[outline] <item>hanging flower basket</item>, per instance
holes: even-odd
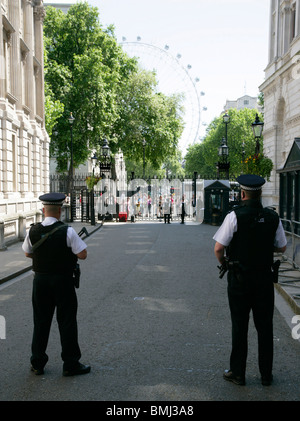
[[[92,190],[95,185],[101,180],[101,177],[92,175],[93,176],[90,176],[86,177],[86,183],[89,190]]]
[[[246,174],[255,174],[267,179],[269,181],[270,176],[273,168],[273,163],[271,159],[267,157],[260,153],[248,156],[243,162],[242,160],[243,168],[243,172]]]

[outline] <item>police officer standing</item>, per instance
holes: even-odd
[[[60,221],[62,205],[66,195],[57,193],[42,194],[39,199],[43,202],[44,222],[33,225],[30,229],[25,239],[22,247],[27,257],[32,258],[34,275],[32,296],[34,323],[34,329],[32,341],[31,370],[38,375],[43,374],[48,358],[46,351],[53,315],[56,307],[58,325],[60,334],[62,350],[61,356],[63,361],[63,376],[70,376],[89,373],[91,366],[80,364],[81,353],[78,343],[77,320],[77,298],[74,285],[73,273],[78,259],[86,259],[87,255],[86,245],[72,228]]]
[[[216,242],[214,252],[219,262],[224,265],[227,259],[228,277],[228,295],[232,324],[232,349],[230,359],[230,369],[225,371],[223,375],[224,379],[239,385],[245,385],[248,326],[251,309],[258,337],[258,347],[259,367],[262,384],[266,386],[272,384],[273,343],[274,275],[272,271],[273,263],[273,252],[285,252],[287,242],[281,222],[277,213],[268,208],[263,208],[260,200],[262,187],[265,182],[264,178],[254,175],[241,175],[237,180],[240,184],[242,201],[226,218],[214,237]]]

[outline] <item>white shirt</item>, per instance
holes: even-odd
[[[237,230],[237,219],[236,215],[234,211],[232,211],[226,216],[221,226],[216,233],[213,238],[216,241],[226,247],[230,244],[234,234]],[[274,247],[279,248],[286,246],[287,242],[283,227],[280,219],[279,222],[275,237],[274,243]]]
[[[72,227],[68,227],[67,234],[67,246],[71,248],[72,252],[76,255],[88,247],[85,243],[78,235]],[[32,252],[32,245],[29,236],[29,232],[28,232],[22,246],[23,251],[26,253],[31,254]],[[43,226],[49,226],[53,224],[58,221],[56,218],[50,217],[46,217],[42,223]]]

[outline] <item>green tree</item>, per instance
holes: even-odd
[[[167,96],[156,92],[157,82],[154,73],[140,69],[137,73],[132,73],[126,85],[120,93],[118,105],[119,105],[119,115],[114,126],[115,133],[118,138],[118,146],[120,146],[127,160],[130,161],[142,162],[144,150],[143,141],[146,141],[145,152],[145,159],[154,169],[158,170],[167,158],[176,154],[178,143],[183,130],[183,125],[182,118],[178,115],[180,108],[181,96]]]
[[[64,105],[64,113],[57,121],[55,130],[59,134],[51,139],[50,152],[57,160],[59,170],[65,170],[70,159],[70,130],[68,119],[71,111],[75,119],[73,130],[73,159],[75,167],[90,157],[92,149],[99,149],[104,137],[108,139],[110,147],[113,153],[121,149],[127,159],[140,161],[143,154],[142,140],[146,140],[146,160],[155,168],[159,168],[166,157],[175,153],[183,128],[182,120],[180,116],[180,97],[163,95],[156,92],[157,83],[154,74],[139,69],[136,59],[129,58],[117,43],[114,34],[114,27],[109,27],[104,30],[99,23],[97,8],[90,7],[87,2],[80,2],[70,8],[66,15],[58,9],[48,7],[44,25],[45,45],[48,57],[47,72],[45,78],[53,93],[53,98]]]
[[[185,173],[182,164],[182,154],[180,150],[176,148],[175,154],[170,156],[166,158],[160,168],[153,167],[153,166],[149,160],[145,162],[145,179],[157,177],[160,178],[179,177],[183,177]],[[143,159],[138,160],[134,159],[135,160],[126,159],[126,170],[129,177],[133,171],[135,178],[141,178],[143,174]]]
[[[68,119],[71,112],[75,118],[73,133],[73,153],[74,167],[86,160],[90,155],[90,150],[99,144],[101,138],[112,136],[111,129],[117,117],[116,110],[117,110],[116,99],[118,94],[119,82],[136,69],[135,60],[128,58],[117,43],[110,28],[103,30],[98,20],[98,13],[97,8],[90,7],[87,2],[81,2],[71,7],[66,15],[59,9],[48,7],[44,24],[45,45],[48,57],[48,66],[45,78],[51,89],[56,100],[64,104],[64,114],[58,121],[56,127],[58,135],[51,143],[50,149],[51,155],[56,157],[58,164],[58,169],[65,170],[70,157],[70,130]]]
[[[263,138],[260,142],[261,159],[259,168],[259,160],[256,161],[256,168],[246,165],[246,159],[255,155],[255,142],[252,130],[252,124],[255,120],[256,112],[262,121],[262,116],[257,110],[249,109],[236,110],[232,108],[228,112],[230,119],[228,126],[227,142],[229,150],[230,172],[230,176],[236,176],[242,173],[256,172],[265,177],[269,177],[273,166],[271,160],[263,155]],[[213,120],[208,128],[206,137],[202,143],[189,148],[186,157],[186,167],[188,171],[196,171],[200,174],[216,174],[216,164],[219,160],[218,153],[218,149],[221,144],[223,137],[225,137],[225,126],[222,115]]]
[[[52,131],[58,120],[62,116],[64,109],[64,105],[58,100],[56,100],[49,84],[50,83],[44,82],[45,96],[45,122],[46,130],[50,137],[52,137]],[[48,62],[47,51],[44,47],[44,73],[46,78],[48,67]]]
[[[58,100],[55,100],[53,94],[50,89],[48,84],[45,84],[45,122],[46,130],[50,137],[52,137],[52,131],[55,126],[56,126],[57,122],[58,119],[62,116],[64,111],[64,107],[62,103]]]

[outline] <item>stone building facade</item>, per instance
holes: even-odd
[[[238,110],[244,109],[245,108],[252,109],[256,109],[261,112],[261,108],[258,103],[258,98],[256,97],[252,97],[248,95],[245,94],[245,95],[241,97],[236,100],[227,100],[225,105],[224,107],[224,111],[231,109],[229,108],[234,108]]]
[[[271,180],[264,188],[264,205],[274,205],[278,208],[281,203],[280,216],[283,218],[299,220],[299,213],[300,201],[299,197],[300,185],[300,157],[297,165],[297,140],[300,136],[300,0],[270,0],[270,9],[269,50],[268,64],[265,70],[265,81],[259,88],[264,94],[264,153],[273,160],[274,164]],[[287,163],[293,157],[293,163]]]
[[[30,223],[41,219],[40,204],[38,198],[41,193],[49,191],[49,138],[45,129],[44,100],[43,38],[43,29],[44,7],[42,0],[0,0],[0,17],[1,21],[0,40],[0,249],[5,248],[6,244],[17,239],[22,240]]]

